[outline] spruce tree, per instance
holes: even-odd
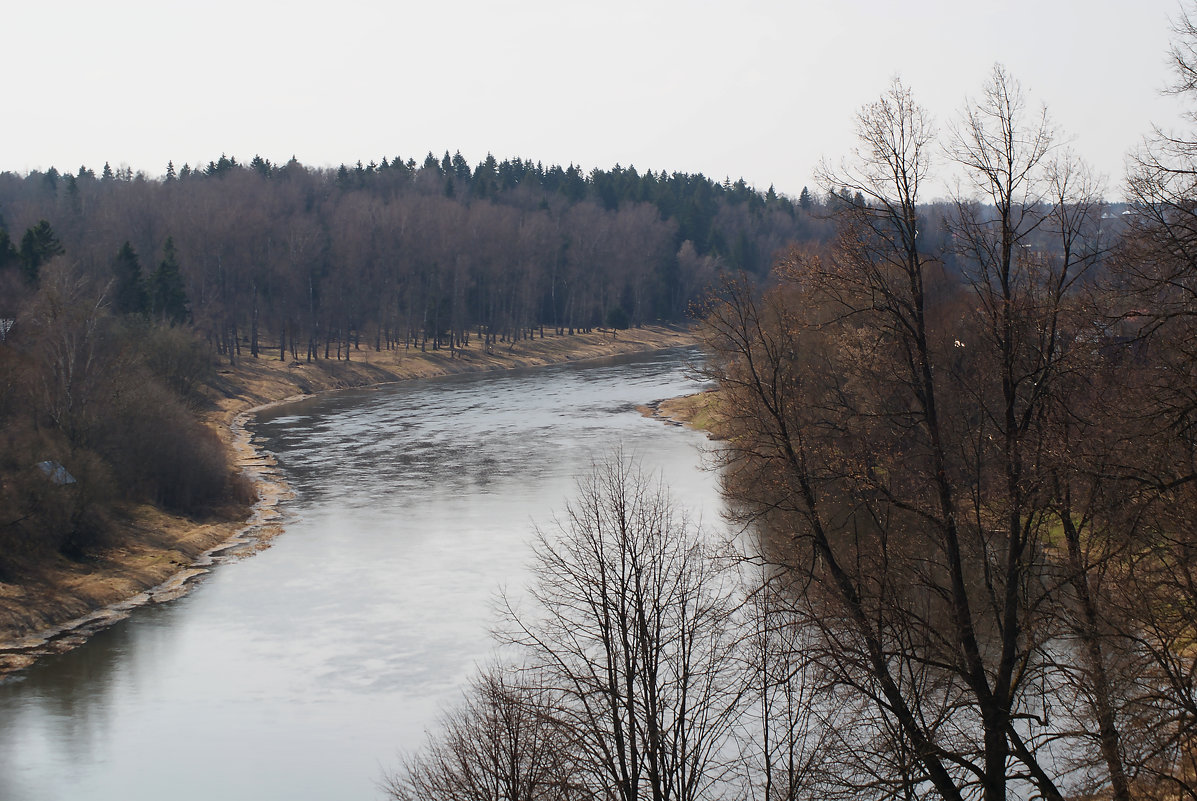
[[[148,298],[138,256],[129,242],[125,240],[113,263],[112,267],[115,278],[114,305],[117,312],[123,314],[145,314],[149,309]]]
[[[472,171],[468,163],[462,155],[459,149],[455,153],[452,159],[452,164],[453,172],[457,179],[468,184],[472,177]]]
[[[580,169],[571,163],[564,174],[564,180],[561,190],[569,200],[575,203],[579,202],[585,197],[587,188],[586,181]]]
[[[488,153],[486,157],[476,168],[473,175],[473,193],[480,197],[491,197],[497,192],[498,164],[493,154]]]
[[[80,209],[80,204],[78,180],[74,175],[66,174],[66,183],[67,187],[66,192],[69,206],[73,212],[79,213]]]
[[[29,284],[36,284],[38,279],[41,266],[55,256],[63,253],[63,248],[47,220],[43,219],[27,230],[22,239],[20,247],[20,256],[25,277]]]
[[[163,249],[163,259],[150,279],[150,296],[152,312],[157,319],[172,325],[184,323],[188,317],[188,303],[183,281],[179,269],[173,238],[168,237]]]
[[[0,227],[0,271],[16,266],[21,263],[20,257],[8,233],[4,228]]]

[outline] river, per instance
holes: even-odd
[[[677,499],[712,526],[720,524],[715,475],[703,468],[704,436],[640,416],[634,405],[695,391],[685,368],[694,351],[678,350],[588,363],[436,379],[326,395],[266,411],[250,426],[258,442],[275,456],[296,497],[285,503],[285,532],[265,551],[220,565],[183,599],[141,609],[68,654],[49,657],[0,685],[0,800],[9,801],[249,800],[381,799],[376,783],[406,749],[413,749],[492,648],[488,636],[497,591],[521,592],[533,524],[549,525],[590,463],[620,444],[662,475]]]

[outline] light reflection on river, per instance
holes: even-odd
[[[521,588],[532,522],[547,523],[572,492],[574,478],[618,443],[661,472],[679,500],[711,524],[719,523],[714,475],[701,469],[703,436],[640,417],[633,405],[695,391],[684,370],[693,352],[671,351],[594,363],[416,382],[315,398],[264,414],[252,429],[278,459],[298,497],[287,505],[287,530],[267,552],[216,569],[185,599],[140,611],[69,654],[50,658],[0,688],[0,800],[49,800],[376,799],[381,771],[394,767],[399,749],[417,747],[441,704],[452,701],[476,664],[488,658],[492,600],[499,587]]]

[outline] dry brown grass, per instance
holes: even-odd
[[[711,439],[722,439],[718,409],[718,393],[714,389],[697,393],[660,401],[641,408],[643,414],[670,423],[677,424],[705,432]]]

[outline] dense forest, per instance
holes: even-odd
[[[430,154],[420,163],[398,157],[332,170],[225,157],[199,168],[169,165],[162,180],[111,168],[0,175],[1,268],[9,264],[5,316],[14,317],[20,286],[35,287],[39,262],[61,249],[83,275],[113,283],[112,302],[122,311],[144,312],[157,321],[188,319],[225,356],[258,355],[267,331],[280,358],[348,357],[351,346],[467,348],[475,335],[486,345],[518,339],[548,327],[561,331],[634,325],[650,320],[679,321],[720,269],[763,274],[786,244],[826,235],[813,198],[806,190],[797,201],[732,181],[716,182],[701,175],[639,173],[634,169],[582,170],[488,157],[474,167],[447,152],[439,159]]]

